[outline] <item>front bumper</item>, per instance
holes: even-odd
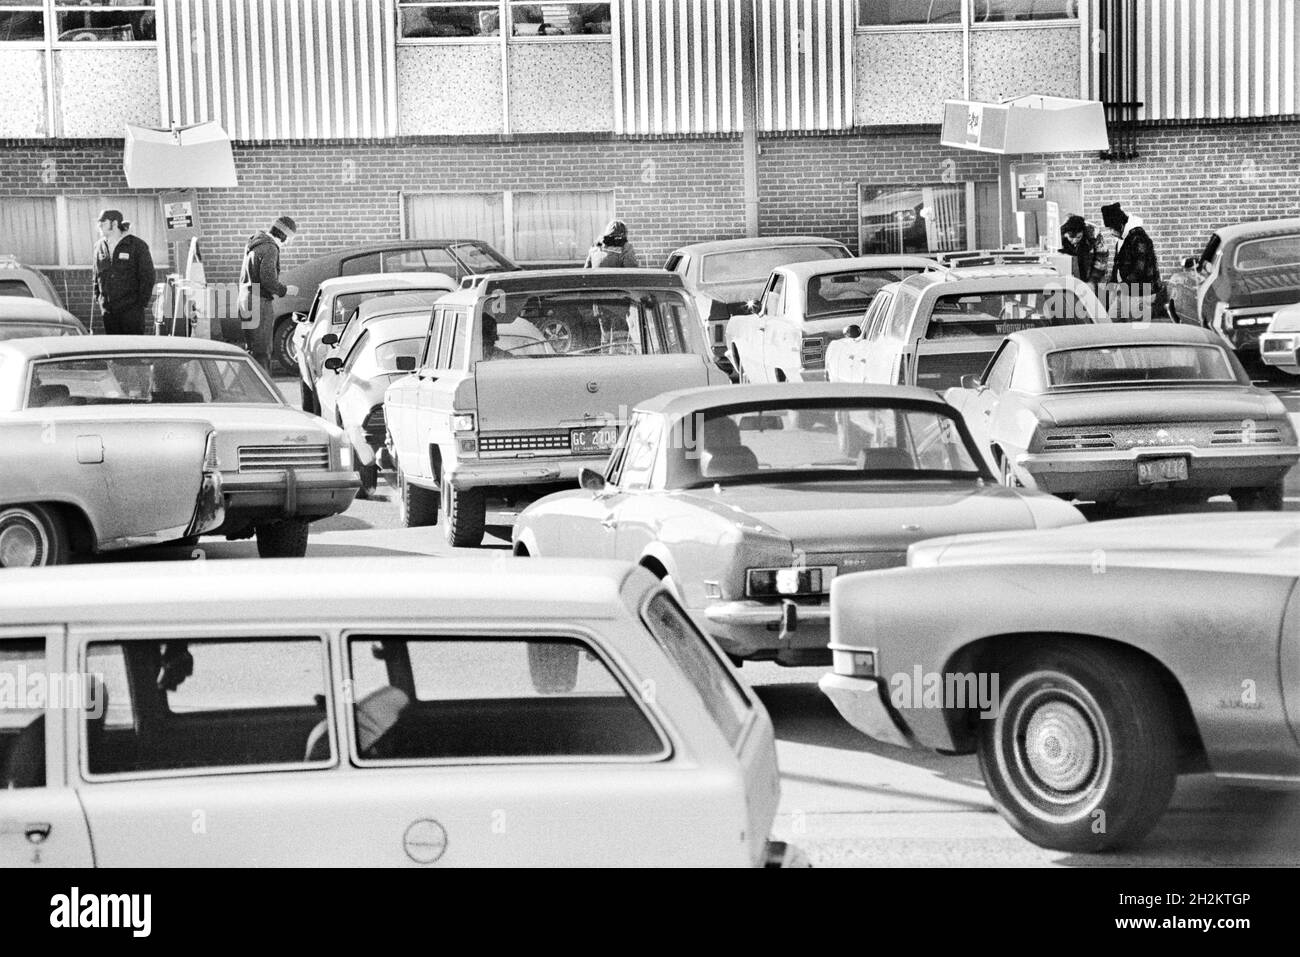
[[[360,487],[359,477],[355,471],[287,470],[271,472],[241,473],[226,473],[221,477],[224,490],[226,518],[221,530],[247,525],[250,521],[295,518],[312,520],[343,512],[350,506]]]
[[[1239,447],[1211,449],[1172,446],[1167,448],[1144,448],[1140,450],[1084,452],[1022,453],[1015,458],[1016,466],[1031,476],[1037,489],[1055,494],[1072,494],[1082,498],[1099,493],[1156,492],[1181,488],[1225,492],[1231,489],[1264,487],[1279,481],[1300,458],[1300,449],[1283,447],[1272,449]],[[1138,482],[1137,465],[1139,459],[1172,458],[1185,457],[1188,461],[1188,479],[1145,486]]]
[[[509,458],[461,460],[452,468],[448,477],[453,488],[460,489],[496,486],[503,487],[565,483],[577,484],[579,472],[583,467],[603,469],[608,460],[608,453],[599,455],[569,456],[561,458],[533,458],[529,459]]]
[[[775,660],[781,663],[808,665],[830,662],[829,642],[831,609],[829,603],[818,605],[798,604],[788,601],[777,604],[740,600],[713,603],[700,612],[708,631],[729,654],[748,659]]]
[[[907,734],[899,726],[885,700],[883,681],[879,679],[854,677],[832,673],[823,676],[819,681],[819,687],[849,724],[871,738],[900,747],[911,748],[912,744]]]

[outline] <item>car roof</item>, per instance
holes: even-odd
[[[21,296],[0,296],[0,321],[42,321],[81,326],[80,321],[72,314],[46,300]]]
[[[337,248],[306,261],[304,265],[327,259],[337,258],[341,259],[378,252],[419,248],[443,248],[454,245],[466,244],[491,246],[486,240],[471,238],[447,238],[417,239],[402,239],[378,241]]]
[[[1294,217],[1233,224],[1221,227],[1213,231],[1225,242],[1234,241],[1246,238],[1257,238],[1294,233],[1300,233],[1300,217]]]
[[[1036,271],[1031,274],[998,272],[994,275],[970,277],[961,274],[962,270],[950,270],[946,272],[919,273],[902,280],[900,285],[923,293],[935,287],[942,287],[939,291],[944,295],[960,295],[1002,291],[1024,291],[1041,290],[1048,285],[1087,289],[1086,285],[1071,276],[1064,276],[1054,271]],[[986,267],[999,270],[1004,267]]]
[[[357,317],[364,323],[381,317],[419,312],[427,319],[438,290],[431,290],[423,294],[411,293],[380,297],[367,300],[358,306]]]
[[[430,316],[428,306],[419,311],[407,311],[375,317],[365,324],[370,334],[370,342],[371,346],[417,335],[422,338],[428,332]]]
[[[14,355],[22,361],[72,355],[118,353],[203,353],[218,356],[249,358],[249,353],[235,345],[199,338],[164,336],[98,335],[94,336],[35,337],[9,340],[0,343],[0,351]]]
[[[844,243],[837,240],[822,237],[806,236],[770,236],[768,237],[750,237],[708,241],[685,245],[675,249],[673,254],[690,254],[694,255],[798,245],[828,245],[846,248]]]
[[[342,292],[361,292],[400,288],[421,288],[453,290],[459,287],[455,279],[438,272],[394,272],[392,273],[373,273],[329,278],[322,281],[319,286],[320,291],[335,294]]]
[[[1131,344],[1195,344],[1222,345],[1221,339],[1213,332],[1198,326],[1169,323],[1103,323],[1093,324],[1069,325],[1021,331],[1010,334],[1008,338],[1019,342],[1040,353],[1063,349],[1116,346]]]
[[[800,399],[826,400],[841,399],[882,399],[920,402],[935,406],[948,407],[947,403],[932,390],[909,386],[803,382],[792,383],[731,385],[690,388],[663,393],[637,405],[635,411],[665,415],[674,418],[715,408],[753,403],[777,403]]]
[[[87,565],[34,569],[10,569],[0,576],[0,606],[6,609],[6,621],[33,623],[66,621],[102,624],[141,619],[188,622],[311,621],[313,631],[335,620],[354,626],[375,618],[407,618],[423,624],[439,620],[489,622],[494,617],[579,623],[584,618],[612,618],[626,613],[620,591],[635,567],[623,562],[552,559],[501,558],[368,557],[360,574],[355,558],[244,559],[197,562]]]
[[[935,260],[928,257],[913,255],[871,255],[839,259],[814,260],[776,266],[773,271],[781,271],[797,281],[804,282],[816,276],[870,269],[911,268],[941,271],[946,269]]]
[[[499,290],[504,293],[578,289],[607,289],[631,286],[645,288],[684,289],[681,277],[674,273],[654,268],[628,269],[591,269],[571,268],[567,269],[545,269],[490,273],[472,286],[459,288],[454,295],[458,301],[474,300],[494,294]]]

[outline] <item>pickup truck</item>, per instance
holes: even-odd
[[[447,541],[456,546],[480,546],[487,525],[509,526],[529,501],[576,484],[580,468],[605,462],[633,406],[662,392],[685,387],[728,384],[728,377],[715,364],[687,292],[678,275],[654,270],[618,269],[583,270],[571,269],[490,274],[437,301],[416,371],[390,384],[385,396],[386,446],[398,474],[404,525],[426,526],[442,520]]]

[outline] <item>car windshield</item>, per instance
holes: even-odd
[[[516,294],[487,301],[484,314],[484,360],[584,356],[688,354],[694,351],[689,335],[694,309],[679,292],[671,290],[610,289]]]
[[[475,273],[483,273],[501,271],[510,271],[517,268],[510,262],[497,254],[491,248],[476,244],[466,243],[458,243],[449,247],[450,251],[462,264],[469,271]]]
[[[925,336],[929,340],[995,336],[1002,337],[1019,331],[1093,322],[1093,317],[1087,305],[1073,291],[1058,287],[1040,290],[995,291],[939,296],[935,302]]]
[[[847,258],[848,254],[842,247],[830,245],[794,245],[790,246],[776,246],[712,253],[702,257],[700,283],[736,283],[765,281],[773,269],[779,266],[808,261]]]
[[[903,479],[974,479],[982,476],[977,455],[950,414],[945,411],[866,402],[817,402],[805,400],[797,403],[758,405],[709,410],[682,424],[674,479],[669,480],[676,487],[702,487],[717,483],[816,481],[884,478]]]
[[[1140,345],[1108,346],[1066,350],[1049,353],[1046,358],[1049,386],[1056,387],[1161,382],[1236,382],[1237,378],[1223,349],[1213,345],[1144,344]]]
[[[261,377],[250,359],[169,354],[133,354],[45,360],[34,364],[26,408],[80,405],[204,403],[209,404],[282,404]]]
[[[82,335],[81,330],[71,325],[17,322],[5,322],[0,324],[0,341],[15,339],[46,336],[65,336]]]
[[[334,299],[331,318],[331,323],[336,326],[348,323],[355,317],[361,305],[370,300],[385,297],[402,296],[407,297],[413,302],[426,302],[431,305],[434,300],[446,294],[448,290],[440,288],[423,289],[408,286],[390,289],[371,290],[337,295]]]
[[[885,269],[877,268],[815,276],[810,279],[807,286],[805,317],[811,318],[864,311],[871,304],[880,288],[923,271],[917,268],[898,267]]]

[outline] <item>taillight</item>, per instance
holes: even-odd
[[[819,336],[803,338],[801,349],[801,363],[805,368],[822,366],[825,355],[825,341]]]
[[[216,432],[209,432],[206,439],[203,463],[203,470],[216,472],[221,470],[217,451],[216,439],[217,435]]]

